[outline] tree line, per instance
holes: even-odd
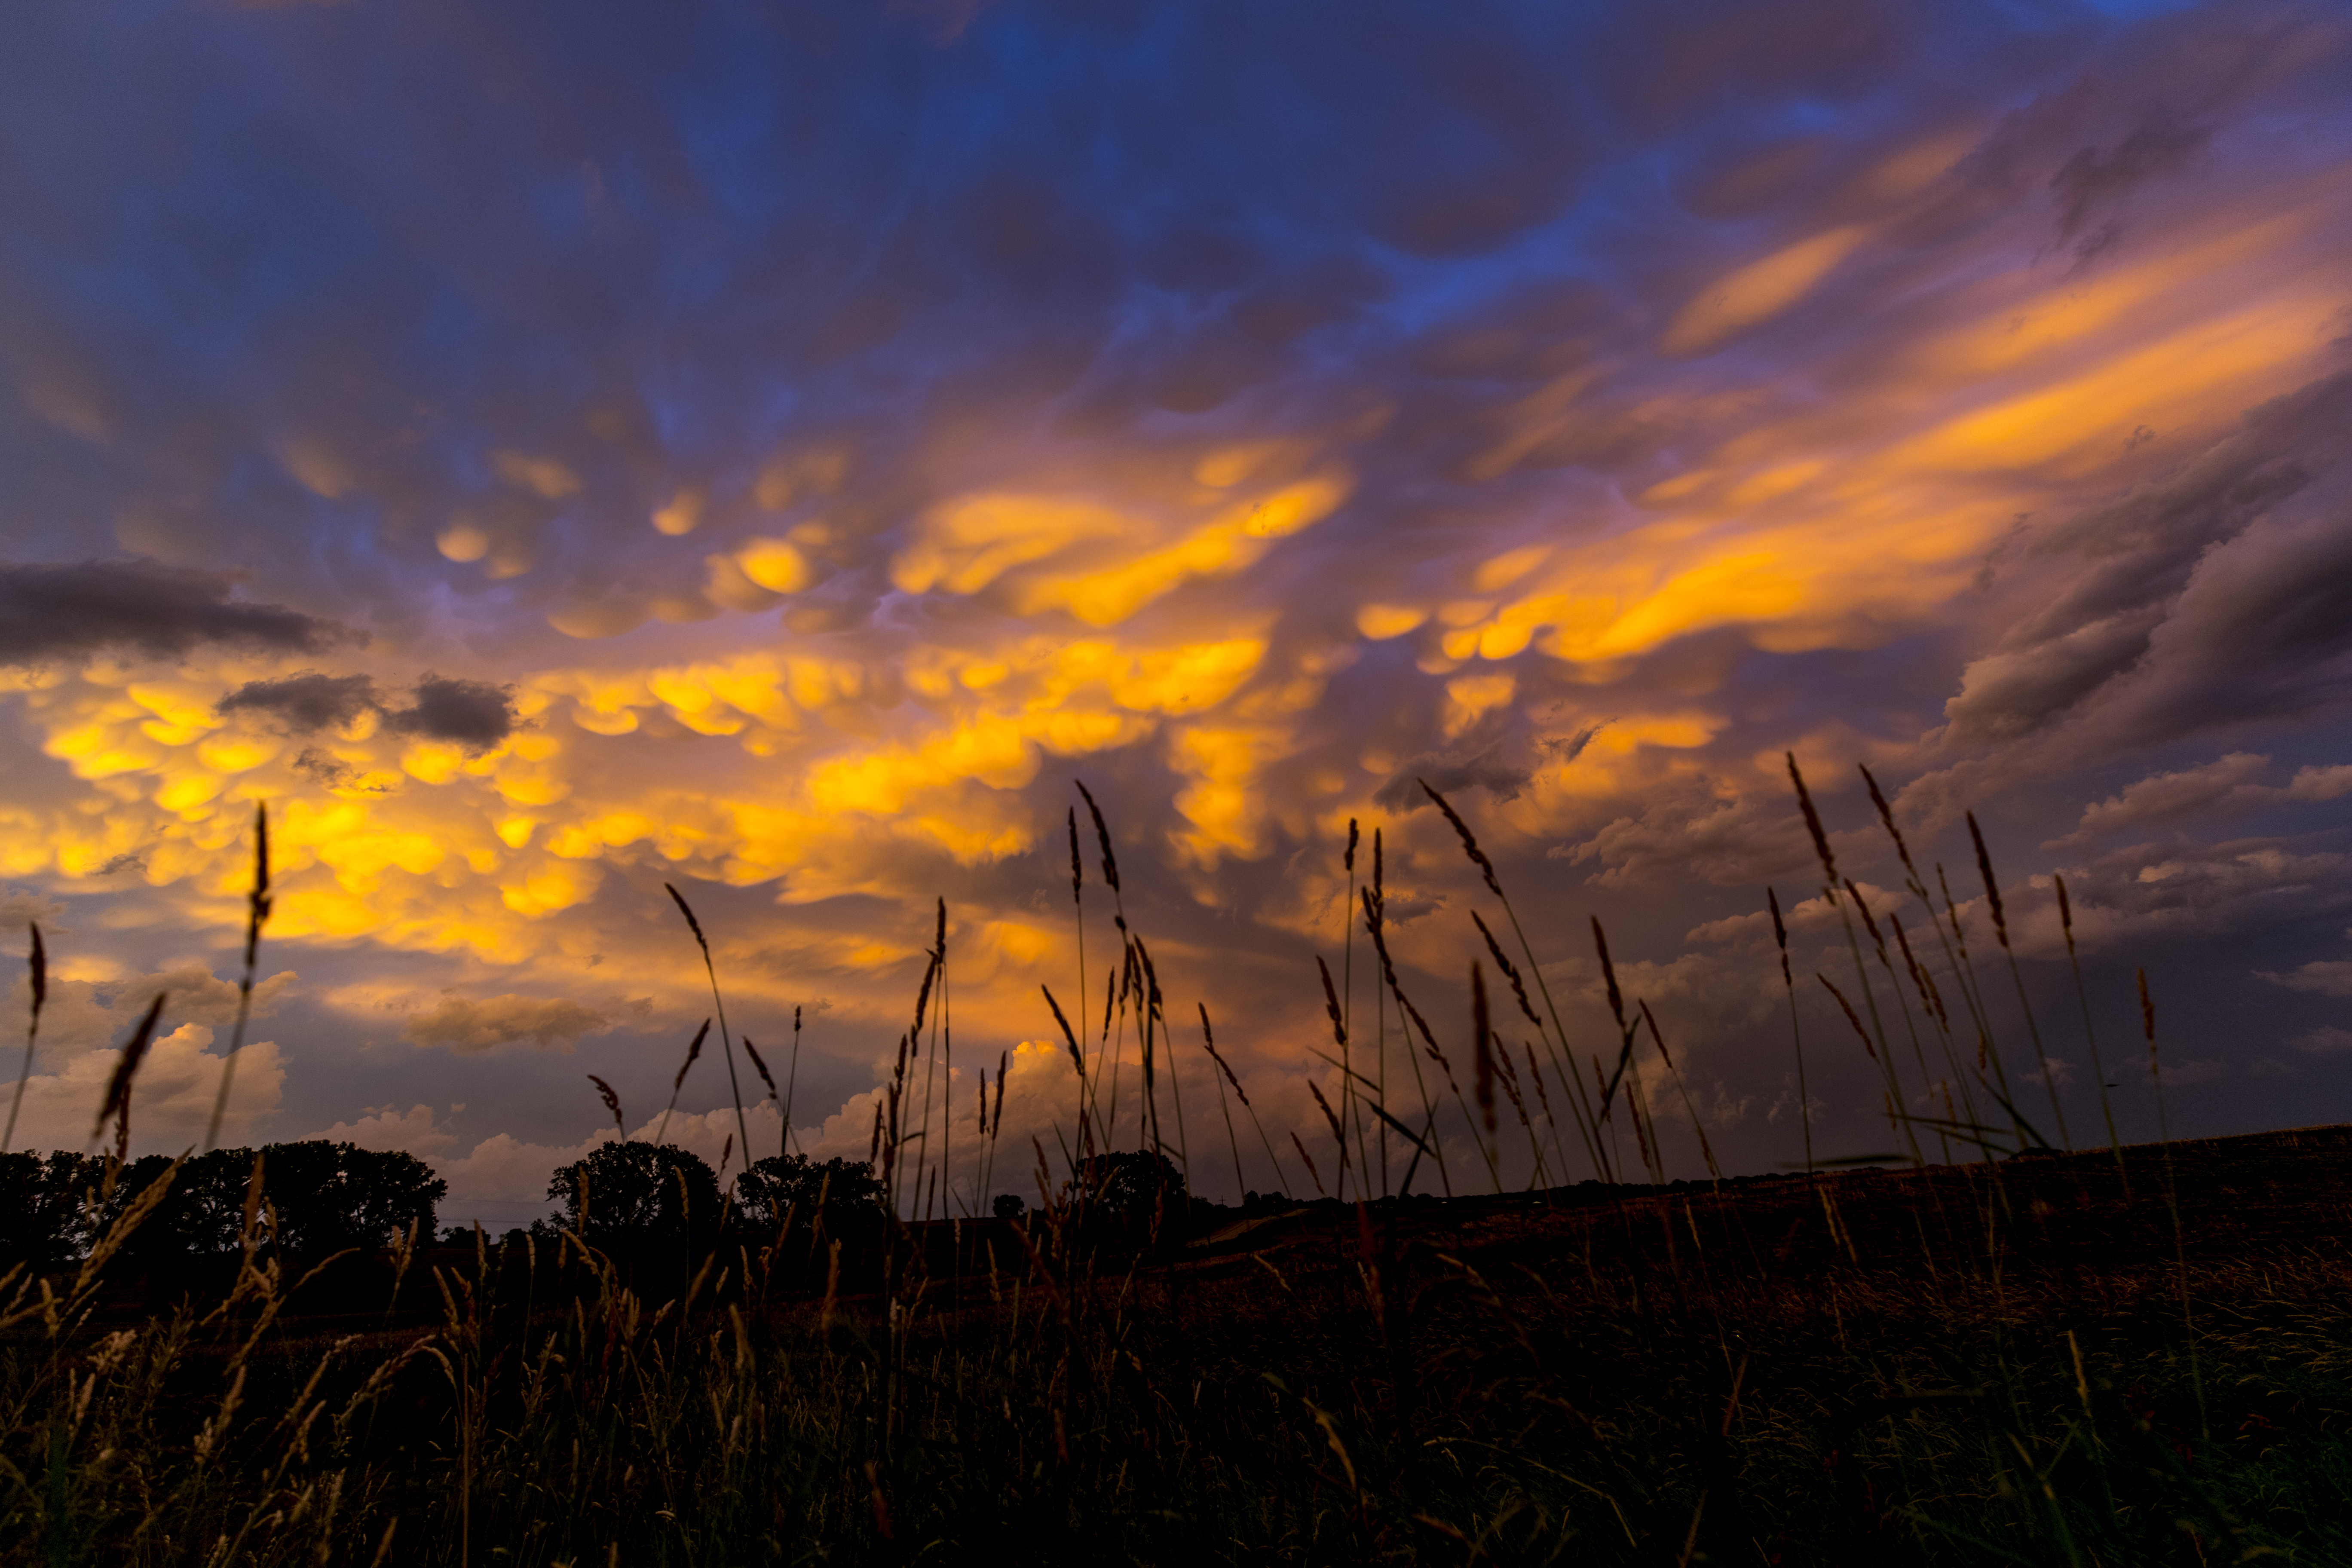
[[[412,1153],[316,1140],[217,1150],[177,1162],[153,1154],[121,1166],[109,1182],[110,1157],[65,1152],[0,1153],[0,1270],[21,1265],[36,1274],[71,1268],[162,1180],[170,1182],[121,1246],[120,1256],[130,1271],[151,1274],[177,1263],[229,1258],[241,1252],[249,1228],[258,1253],[312,1261],[350,1250],[372,1254],[407,1236],[430,1241],[447,1184]],[[702,1249],[731,1232],[764,1243],[795,1216],[800,1225],[854,1246],[879,1238],[888,1224],[885,1190],[870,1162],[772,1155],[737,1173],[725,1193],[709,1163],[677,1146],[633,1141],[606,1144],[551,1173],[545,1194],[561,1217],[530,1227],[542,1237],[564,1229],[603,1250],[626,1253],[681,1244]],[[1185,1202],[1182,1178],[1163,1156],[1127,1152],[1091,1157],[1076,1184],[1097,1216],[1119,1229],[1155,1229],[1170,1201]],[[1025,1201],[1007,1193],[992,1201],[993,1218],[1018,1218]]]
[[[177,1163],[163,1155],[146,1156],[112,1172],[109,1156],[59,1152],[0,1154],[0,1190],[14,1200],[0,1208],[0,1268],[21,1264],[37,1272],[70,1268],[168,1176],[170,1183],[123,1241],[119,1254],[130,1268],[140,1271],[173,1261],[229,1256],[240,1252],[250,1213],[259,1251],[296,1258],[324,1258],[348,1249],[380,1249],[413,1226],[428,1237],[447,1184],[415,1155],[316,1140],[215,1151]]]

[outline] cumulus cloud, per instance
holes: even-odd
[[[0,665],[36,665],[118,647],[157,658],[181,658],[202,646],[222,644],[287,652],[317,652],[358,639],[358,633],[328,620],[276,605],[249,603],[231,597],[237,580],[234,574],[170,566],[152,560],[133,558],[63,563],[0,563]]]
[[[2336,997],[2352,996],[2352,961],[2314,961],[2288,973],[2258,971],[2259,977],[2291,989]]]
[[[2268,757],[2235,752],[2198,768],[2148,776],[2107,799],[2086,807],[2074,833],[2050,847],[2084,841],[2095,835],[2173,819],[2207,810],[2226,800],[2242,797],[2242,791],[2268,766]]]
[[[404,1036],[420,1045],[446,1045],[460,1052],[478,1052],[525,1038],[542,1048],[569,1045],[584,1036],[607,1031],[628,1020],[646,1017],[651,1011],[650,999],[594,1004],[560,997],[536,998],[510,994],[478,999],[465,998],[451,993],[408,1018],[403,1027]]]
[[[2147,776],[2105,800],[2089,805],[2073,834],[2046,843],[2044,848],[2073,847],[2100,835],[2194,816],[2208,816],[2274,804],[2327,802],[2352,793],[2352,765],[2305,765],[2284,786],[2271,786],[2253,782],[2268,768],[2270,758],[2255,753],[2233,752],[2195,768]]]
[[[212,1026],[184,1022],[155,1037],[132,1087],[131,1126],[133,1155],[153,1152],[177,1153],[201,1139],[209,1121],[222,1071],[226,1041]],[[45,1016],[42,1045],[25,1090],[16,1147],[83,1150],[91,1143],[93,1121],[117,1065],[116,1049],[75,1048],[63,1041],[52,1046]],[[234,1142],[263,1137],[281,1101],[289,1069],[287,1055],[275,1041],[248,1041],[239,1054],[233,1094],[224,1123],[224,1137]]]
[[[2078,942],[2087,950],[2111,946],[2127,937],[2141,941],[2165,934],[2223,934],[2288,929],[2298,923],[2333,920],[2352,906],[2352,893],[2336,885],[2352,857],[2306,838],[2247,838],[2132,846],[2106,853],[2066,871]],[[2064,952],[2055,904],[2045,878],[2035,877],[2029,885],[2006,889],[2013,936],[2021,952],[2055,957]]]
[[[341,1121],[304,1137],[350,1144],[374,1151],[405,1151],[428,1159],[445,1153],[458,1142],[458,1134],[440,1123],[433,1108],[418,1102],[404,1111],[394,1106],[369,1107],[354,1121]]]
[[[58,922],[67,910],[62,903],[37,894],[19,889],[10,889],[0,893],[0,929],[20,931],[29,923],[39,923],[51,938],[66,932]]]
[[[40,1034],[42,1050],[110,1053],[155,993],[164,994],[167,1004],[159,1026],[167,1030],[185,1024],[225,1030],[236,1016],[239,985],[197,963],[149,971],[112,973],[101,980],[84,972],[80,954],[50,946],[48,992]],[[258,978],[251,997],[251,1016],[257,1020],[271,1017],[299,978],[289,969]],[[6,993],[8,1013],[25,1017],[30,1003],[29,977],[19,969]]]
[[[2334,1056],[2352,1051],[2352,1030],[2334,1026],[2326,1026],[2305,1033],[2289,1042],[2297,1049],[2315,1056]]]

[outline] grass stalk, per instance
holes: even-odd
[[[672,1094],[657,1126],[655,1143],[657,1147],[666,1142],[667,1123],[674,1110],[685,1079],[699,1055],[711,1026],[711,1020],[707,1017],[691,1039],[687,1052],[674,1078]]]
[[[2129,1194],[2128,1173],[2126,1168],[2098,1046],[2086,989],[2084,982],[2074,938],[2071,902],[2063,875],[2053,875],[2053,879],[2071,973],[2082,1015],[2086,1042],[2099,1091],[2100,1106],[2112,1152],[2127,1198]]]
[[[789,1155],[791,1141],[793,1137],[793,1111],[796,1086],[797,1064],[802,1040],[802,1006],[796,1003],[793,1010],[793,1044],[785,1092],[782,1109],[784,1124],[780,1145],[780,1154]]]
[[[1830,841],[1791,750],[1785,753],[1786,763],[1804,820],[1824,873],[1823,895],[1839,914],[1856,976],[1871,1022],[1871,1033],[1875,1036],[1877,1047],[1872,1054],[1884,1077],[1889,1100],[1895,1108],[1908,1103],[1904,1096],[1853,926],[1853,916],[1841,894],[1841,882]],[[1900,1129],[1915,1164],[1924,1164],[1924,1157],[1909,1121],[1905,1119]]]
[[[740,1146],[749,1152],[748,1124],[744,1116],[740,1090],[721,995],[716,980],[715,966],[709,943],[698,919],[682,896],[674,886],[665,883],[665,888],[687,921],[705,961],[707,976],[714,999],[714,1006],[722,1038],[722,1055],[728,1071],[731,1099],[738,1122]]]
[[[47,963],[44,939],[37,922],[28,922],[29,935],[28,967],[30,999],[29,1018],[25,1051],[5,1131],[0,1133],[0,1153],[5,1153],[11,1146],[33,1062],[41,1016],[47,998]]]
[[[1813,1142],[1800,1015],[1795,996],[1785,922],[1774,890],[1768,888],[1768,900],[1790,1013],[1805,1166],[1810,1182],[1814,1179],[1818,1171]]]
[[[1067,810],[1066,823],[1070,864],[1070,878],[1074,909],[1074,931],[1077,964],[1077,1016],[1082,1025],[1089,1016],[1087,1002],[1087,979],[1082,859],[1074,805]],[[1083,1050],[1077,1054],[1078,1075],[1080,1145],[1082,1152],[1087,1149],[1087,1117],[1086,1113],[1087,1076]]]
[[[1387,1102],[1385,1078],[1387,1005],[1386,993],[1376,975],[1373,987],[1376,1010],[1376,1041],[1375,1089],[1379,1105],[1384,1108]],[[1384,1197],[1393,1193],[1390,1178],[1390,1129],[1386,1121],[1376,1115],[1376,1133],[1380,1152],[1381,1192]],[[1384,859],[1381,830],[1376,826],[1373,837],[1372,904],[1377,905],[1384,901]],[[1354,905],[1351,901],[1349,919],[1355,919]]]
[[[255,855],[253,877],[247,899],[248,919],[236,1013],[204,1142],[206,1153],[217,1145],[219,1132],[228,1107],[236,1063],[248,1023],[257,967],[258,941],[273,905],[269,889],[269,862],[266,803],[257,802],[255,818]]]
[[[2137,982],[2145,1037],[2149,1047],[2149,1069],[2158,1104],[2159,1133],[2166,1165],[2167,1202],[2176,1242],[2176,1267],[2184,1331],[2199,1412],[2200,1437],[2210,1443],[2210,1425],[2199,1357],[2197,1334],[2191,1310],[2185,1251],[2185,1233],[2179,1215],[2177,1172],[2169,1132],[2158,1047],[2154,1008],[2144,968],[2137,971]]]
[[[1557,1040],[1556,1068],[1585,1131],[1594,1162],[1596,1178],[1607,1183],[1615,1179],[1602,1155],[1596,1112],[1586,1099],[1580,1080],[1573,1069],[1573,1056],[1546,979],[1490,858],[1484,852],[1465,822],[1444,797],[1423,779],[1420,785],[1454,828],[1467,857],[1480,870],[1489,890],[1495,894],[1513,929],[1547,1008]],[[1547,1050],[1554,1049],[1552,1040],[1547,1039]]]
[[[1999,943],[2004,954],[2040,1067],[2062,1145],[2070,1151],[2073,1147],[2059,1095],[2058,1085],[2022,980],[2021,970],[2011,942],[2001,898],[1982,833],[1971,810],[1966,815]]]

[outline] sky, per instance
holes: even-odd
[[[1884,1072],[1818,975],[1879,1011],[1906,1110],[1931,1116],[1966,1082],[1853,922],[1899,919],[1949,1000],[1960,988],[1863,788],[1873,771],[1930,883],[1942,865],[2015,1091],[2083,1142],[2158,1131],[2134,972],[2149,976],[2170,1131],[2200,1135],[2352,1120],[2352,9],[2317,0],[2200,5],[1678,0],[1646,5],[977,2],[636,6],[350,3],[16,7],[0,70],[0,910],[20,1020],[27,921],[44,927],[51,979],[16,1146],[82,1148],[117,1046],[158,990],[163,1032],[133,1092],[135,1152],[198,1143],[234,1019],[257,801],[270,812],[275,897],[226,1139],[338,1138],[428,1158],[452,1185],[444,1218],[502,1227],[542,1212],[549,1171],[615,1136],[655,1133],[710,990],[670,883],[706,929],[728,1016],[792,1095],[792,1149],[863,1159],[945,905],[947,966],[921,1057],[954,1205],[1014,1190],[1076,1131],[1075,1072],[1040,985],[1095,1033],[1119,945],[1082,782],[1108,823],[1124,920],[1152,952],[1203,1193],[1339,1179],[1316,1092],[1344,1099],[1317,959],[1334,973],[1353,1063],[1417,1124],[1421,1100],[1354,900],[1377,829],[1398,980],[1466,1080],[1475,961],[1508,1045],[1532,1039],[1470,916],[1498,929],[1581,1058],[1618,1054],[1591,921],[1673,1052],[1635,1051],[1670,1173],[1766,1170],[1891,1148]],[[784,1119],[737,1046],[704,1051],[661,1131],[715,1162],[785,1148]],[[1269,1136],[1221,1138],[1200,1006]],[[1790,782],[1795,754],[1853,894],[1832,904]],[[1421,788],[1444,791],[1492,858],[1526,944]],[[2018,967],[2003,963],[1965,816],[1984,831]],[[1007,1094],[987,1183],[971,1110],[982,1073]],[[1454,1176],[1480,1163],[1466,1102],[1439,1121]],[[1118,1142],[1134,1146],[1139,1057],[1126,1036]],[[2069,969],[2053,876],[2065,878],[2084,989]],[[1505,1111],[1504,1180],[1534,1173]],[[1071,809],[1084,844],[1083,909],[1070,899]],[[1790,911],[1785,989],[1766,893]]]

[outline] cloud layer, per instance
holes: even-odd
[[[208,645],[231,644],[263,651],[319,652],[355,639],[334,623],[274,605],[252,604],[233,598],[233,575],[133,559],[48,564],[0,562],[0,665],[37,665],[116,648],[153,659],[174,658]]]

